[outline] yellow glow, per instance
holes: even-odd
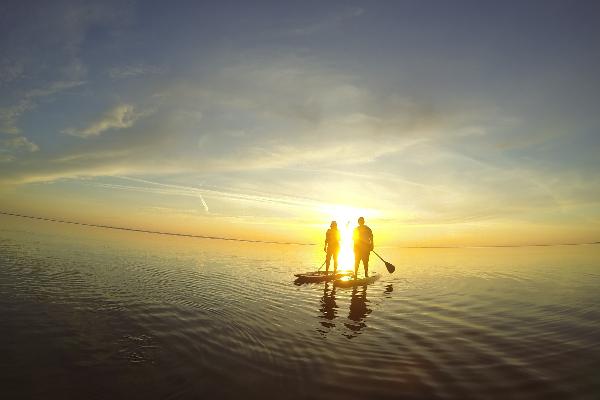
[[[353,242],[352,236],[353,230],[353,226],[349,223],[344,222],[341,225],[338,220],[338,228],[340,231],[341,239],[340,248],[340,252],[338,257],[339,267],[340,270],[353,270],[354,265]]]
[[[337,222],[341,237],[340,250],[338,258],[338,269],[342,271],[353,271],[354,267],[353,239],[352,237],[354,228],[357,226],[357,219],[361,216],[365,217],[367,220],[371,217],[377,215],[377,211],[370,209],[362,209],[341,205],[328,205],[321,210]]]

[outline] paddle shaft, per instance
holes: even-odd
[[[324,265],[325,265],[326,261],[324,261],[317,271],[320,271]]]
[[[387,262],[378,254],[378,253],[373,250],[371,250],[379,259],[385,263]]]
[[[395,271],[396,267],[392,264],[388,262],[387,262],[377,253],[373,250],[371,251],[382,261],[383,261],[389,273],[393,273]]]

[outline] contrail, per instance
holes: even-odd
[[[208,206],[203,197],[201,194],[198,194],[199,197],[203,205],[206,212],[207,213],[209,213],[209,209]]]
[[[209,209],[207,204],[204,198],[200,192],[201,189],[196,189],[198,188],[177,185],[155,182],[142,179],[125,176],[117,176],[119,178],[136,182],[171,188],[192,192],[191,195],[198,196],[202,203],[204,209],[206,213],[209,213]]]

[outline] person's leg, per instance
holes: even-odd
[[[354,256],[355,254],[354,274],[355,278],[356,278],[358,271],[360,261],[361,257],[360,252],[356,251],[355,250]]]
[[[330,273],[329,272],[330,261],[332,256],[332,252],[328,247],[326,257],[326,274]]]
[[[363,256],[363,264],[365,273],[365,277],[368,277],[369,257],[369,253],[365,253]]]
[[[335,274],[337,271],[338,266],[338,262],[339,248],[335,250],[333,256],[334,264],[334,268],[333,273]]]

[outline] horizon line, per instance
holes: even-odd
[[[319,243],[288,242],[251,239],[247,239],[231,237],[225,237],[167,232],[114,226],[88,223],[67,220],[55,218],[35,216],[8,212],[0,210],[0,215],[10,216],[37,220],[99,228],[145,233],[172,236],[216,240],[271,244],[306,246],[315,246]],[[547,243],[520,244],[508,245],[473,245],[451,246],[380,246],[383,247],[388,247],[410,249],[449,249],[472,248],[512,248],[535,247],[583,246],[588,245],[599,245],[600,241],[593,242],[567,243],[559,243],[555,244]]]

